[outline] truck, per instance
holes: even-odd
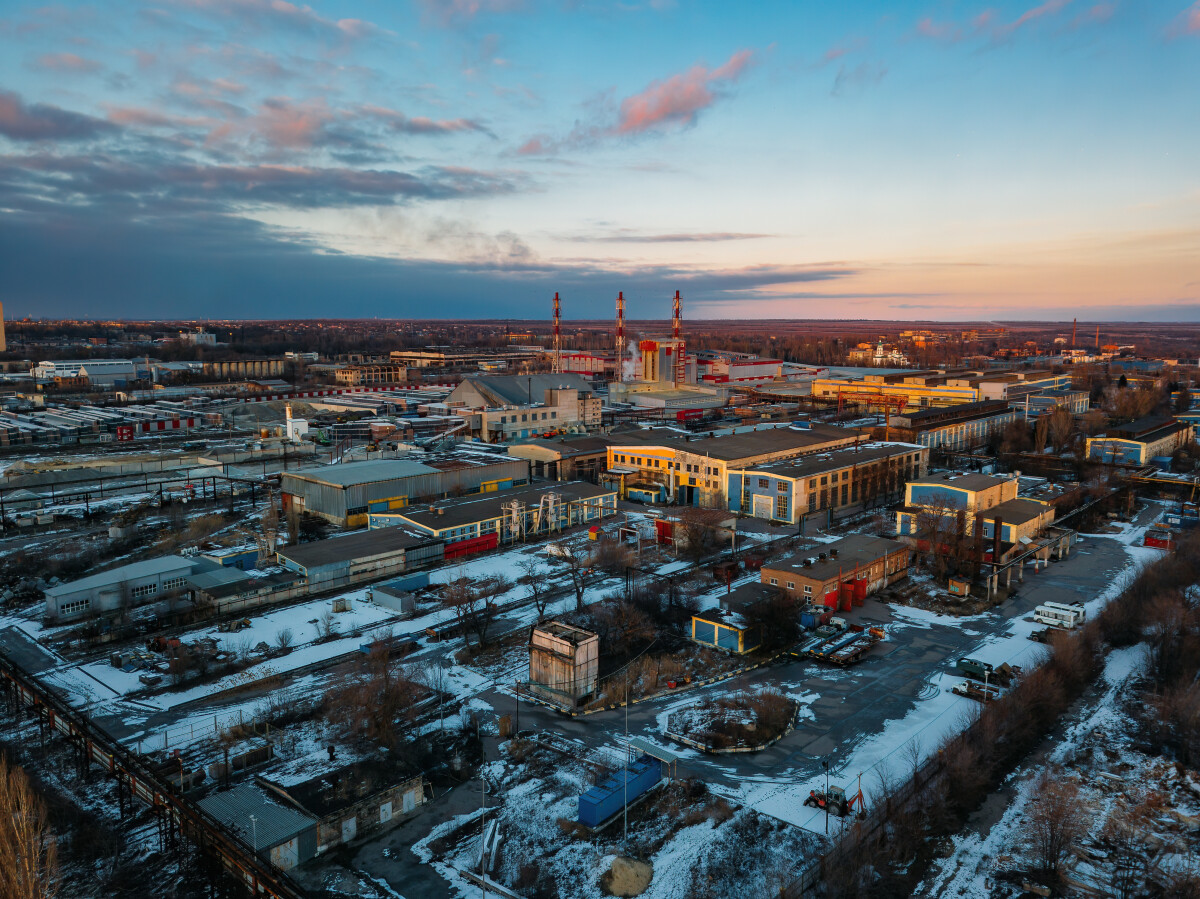
[[[1000,688],[990,685],[986,685],[971,681],[964,681],[952,687],[952,692],[958,695],[973,699],[982,703],[993,701],[1000,697]]]

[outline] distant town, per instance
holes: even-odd
[[[1182,895],[1200,849],[1200,724],[1195,716],[1200,616],[1199,326],[1102,323],[690,322],[678,292],[671,320],[644,320],[621,293],[609,321],[573,321],[567,297],[552,296],[543,321],[7,321],[0,358],[0,676],[5,692],[0,741],[38,810],[23,833],[41,884],[53,879],[64,895],[118,895],[135,883],[156,895],[589,897],[593,896]],[[980,807],[991,817],[985,840],[974,835]],[[986,879],[990,893],[959,892]]]

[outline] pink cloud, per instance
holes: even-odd
[[[737,52],[725,63],[713,70],[698,64],[687,71],[653,83],[644,90],[621,101],[618,123],[612,129],[614,133],[625,135],[642,133],[670,125],[688,126],[694,123],[699,113],[714,103],[722,86],[736,81],[753,62],[753,50],[745,49]]]
[[[417,0],[427,18],[443,25],[460,24],[471,21],[481,14],[492,13],[506,13],[516,11],[523,6],[522,0]]]
[[[957,24],[950,22],[936,22],[930,17],[925,17],[918,22],[916,28],[917,35],[931,39],[955,41],[961,38],[962,32]]]
[[[35,65],[38,68],[50,71],[77,73],[81,74],[97,72],[103,68],[100,63],[71,53],[62,52],[45,54],[37,58]]]
[[[377,26],[360,19],[348,18],[333,20],[321,16],[308,5],[301,6],[284,0],[176,0],[180,6],[220,18],[236,19],[256,26],[279,26],[346,39],[359,39],[382,32]]]
[[[996,27],[994,31],[994,37],[1007,37],[1027,24],[1040,18],[1058,13],[1072,2],[1072,0],[1046,0],[1041,4],[1027,10],[1016,19],[1010,23]]]
[[[1197,0],[1190,8],[1181,13],[1175,25],[1171,30],[1171,33],[1176,36],[1181,35],[1200,34],[1200,0]]]
[[[1105,2],[1096,4],[1078,15],[1073,23],[1075,27],[1106,22],[1116,13],[1116,2]]]
[[[544,155],[552,152],[552,147],[549,139],[542,135],[530,138],[521,146],[516,151],[518,155]]]

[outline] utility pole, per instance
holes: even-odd
[[[825,834],[828,835],[829,813],[829,804],[830,800],[829,787],[829,763],[827,759],[823,759],[821,764],[825,772],[826,780],[826,786],[824,798],[826,815],[825,820]]]

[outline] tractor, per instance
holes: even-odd
[[[844,789],[838,786],[831,787],[827,793],[820,790],[811,790],[809,796],[804,801],[804,806],[825,810],[829,813],[839,817],[845,817],[852,814],[859,819],[866,818],[865,802],[860,783],[857,793],[848,798]]]

